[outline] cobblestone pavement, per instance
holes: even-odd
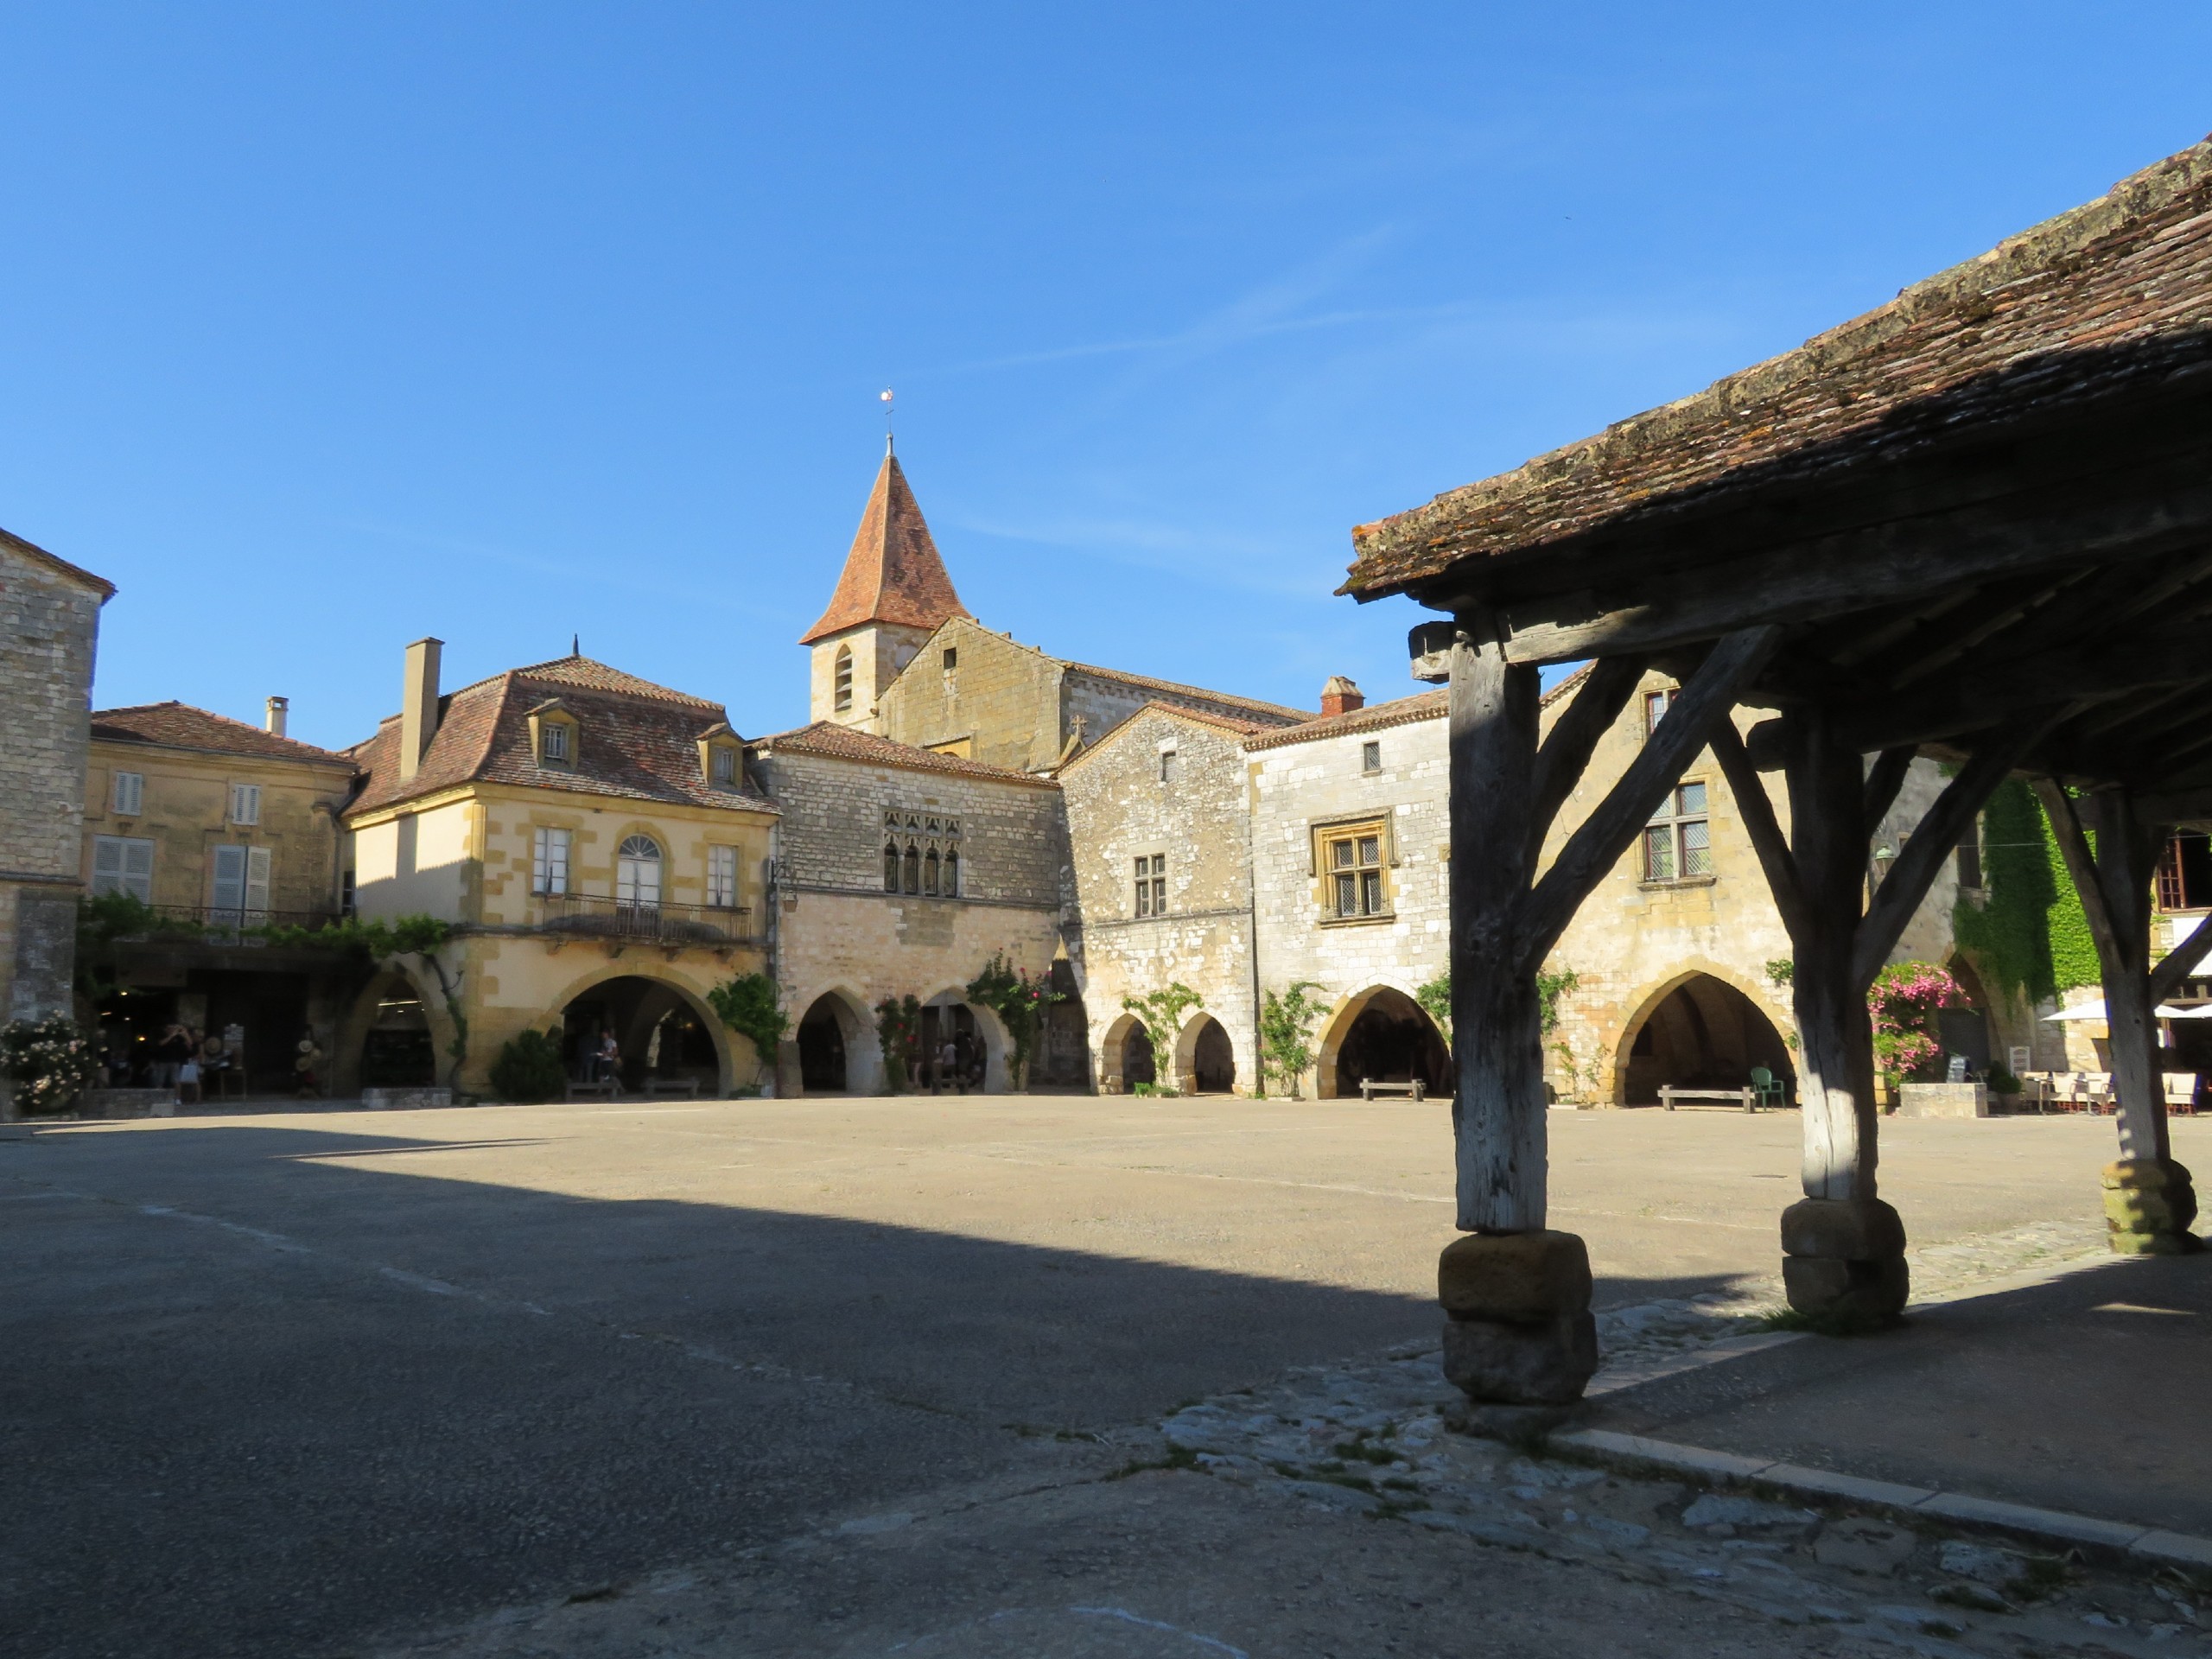
[[[1146,1424],[1088,1438],[1088,1463],[1014,1491],[963,1491],[789,1540],[717,1572],[683,1573],[506,1613],[434,1640],[389,1649],[388,1659],[589,1659],[696,1653],[957,1654],[1147,1659],[1155,1655],[1363,1652],[1921,1655],[2015,1658],[2212,1652],[2212,1584],[2178,1572],[2120,1569],[1826,1505],[1818,1510],[1597,1468],[1536,1441],[1518,1446],[1465,1433],[1465,1404],[1426,1347],[1359,1363],[1295,1368],[1267,1386],[1214,1395]],[[2075,1224],[2039,1224],[1936,1245],[1915,1261],[1916,1276],[1944,1295],[2071,1261],[2108,1261],[2094,1232]],[[1601,1316],[1608,1378],[1757,1327],[1757,1290],[1728,1298],[1653,1301]],[[1456,1633],[1428,1629],[1427,1594],[1462,1611]],[[1306,1567],[1332,1594],[1286,1598]],[[1572,1609],[1561,1629],[1533,1614],[1548,1605]],[[976,1584],[971,1563],[995,1554],[998,1565]],[[1160,1558],[1179,1536],[1182,1559]]]

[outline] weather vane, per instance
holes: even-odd
[[[880,395],[880,400],[885,408],[887,435],[887,456],[893,453],[893,417],[894,411],[894,391],[887,388]]]

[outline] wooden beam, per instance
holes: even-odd
[[[1952,856],[1964,833],[1999,783],[2011,772],[2048,722],[2042,717],[2034,717],[1986,741],[1930,806],[1874,895],[1857,930],[1853,946],[1852,969],[1862,994],[1872,983],[1945,861]]]
[[[1615,587],[1506,602],[1507,660],[1541,664],[1692,645],[1756,623],[1800,623],[1916,599],[1933,599],[1961,586],[2097,563],[2145,560],[2212,540],[2212,480],[2199,467],[2194,476],[2111,480],[2111,495],[2085,503],[2069,488],[2024,492],[1997,506],[1987,504],[1927,520],[1885,523],[1718,561],[1687,578],[1624,579]]]
[[[2177,994],[2183,982],[2191,977],[2198,965],[2212,952],[2212,916],[2209,916],[2152,969],[2149,994],[2153,1007]]]
[[[1529,886],[1529,822],[1537,753],[1539,677],[1535,668],[1508,664],[1496,640],[1481,637],[1484,619],[1473,619],[1453,637],[1449,712],[1452,1056],[1459,1082],[1452,1105],[1457,1174],[1458,1224],[1463,1230],[1510,1233],[1539,1230],[1545,1226],[1547,1104],[1543,1090],[1540,1012],[1532,966],[1522,963],[1516,921]]]
[[[1526,899],[1516,946],[1519,959],[1533,975],[1592,886],[1611,869],[1719,724],[1728,721],[1740,689],[1757,675],[1780,640],[1781,628],[1763,625],[1731,633],[1715,645],[1703,664],[1677,693],[1665,715],[1613,788],[1571,836]]]
[[[1864,793],[1863,821],[1869,838],[1894,803],[1917,753],[1916,746],[1908,744],[1885,747],[1879,754],[1867,773]]]
[[[1795,938],[1807,931],[1810,918],[1794,856],[1781,830],[1761,777],[1751,763],[1732,719],[1715,727],[1710,745],[1734,798],[1739,816],[1759,860],[1786,931]]]
[[[1645,671],[1642,658],[1606,658],[1593,664],[1586,679],[1543,741],[1536,756],[1529,830],[1532,841],[1527,855],[1531,868],[1559,809],[1581,778],[1597,743],[1618,719]]]

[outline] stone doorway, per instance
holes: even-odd
[[[798,1036],[803,1086],[807,1092],[842,1092],[849,1087],[844,1039],[835,1000],[826,994],[811,1006],[799,1023]]]

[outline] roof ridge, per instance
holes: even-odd
[[[0,543],[53,569],[56,573],[80,581],[99,591],[103,600],[112,597],[116,590],[112,583],[92,572],[60,557],[40,546],[4,529],[0,529]]]
[[[1064,658],[1057,659],[1067,669],[1216,701],[1299,717],[1300,721],[1314,718],[1314,712],[1297,708],[1151,676]]]

